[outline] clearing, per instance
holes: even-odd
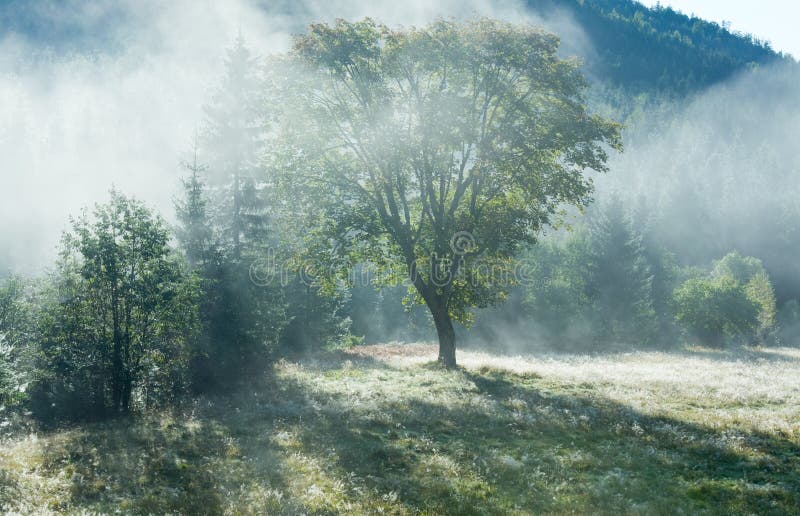
[[[5,439],[0,450],[0,509],[15,512],[74,512],[311,514],[364,513],[423,514],[640,513],[800,513],[800,350],[790,348],[729,351],[694,349],[676,353],[642,352],[591,357],[574,355],[498,356],[471,351],[459,351],[460,370],[447,372],[434,367],[435,347],[426,344],[369,346],[279,363],[256,387],[233,396],[202,398],[178,411]]]

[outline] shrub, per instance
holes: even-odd
[[[758,328],[755,336],[758,341],[762,343],[775,333],[777,313],[776,297],[769,277],[761,260],[753,257],[745,257],[734,251],[714,263],[712,275],[719,277],[730,277],[738,284],[743,286],[747,297],[758,306]]]
[[[704,344],[716,347],[723,346],[727,338],[737,338],[752,339],[759,327],[759,305],[749,297],[745,287],[728,275],[689,279],[674,291],[673,299],[676,321]]]

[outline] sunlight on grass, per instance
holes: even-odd
[[[712,353],[697,349],[678,354],[638,353],[594,357],[574,356],[504,357],[466,351],[459,354],[463,369],[448,372],[428,365],[436,351],[428,345],[373,346],[296,361],[280,361],[258,387],[234,396],[201,399],[171,414],[116,421],[11,440],[0,449],[0,498],[4,510],[23,512],[101,512],[262,513],[521,514],[548,512],[796,512],[800,507],[797,473],[800,469],[800,352],[789,349],[743,353]]]

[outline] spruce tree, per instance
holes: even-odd
[[[240,34],[226,56],[224,77],[210,104],[205,107],[206,121],[202,147],[209,157],[209,184],[216,205],[215,222],[223,238],[223,249],[235,261],[241,260],[244,255],[253,254],[266,237],[267,219],[267,205],[265,197],[265,181],[259,161],[264,149],[263,135],[265,116],[261,99],[263,87],[259,60],[245,45],[243,38]]]
[[[620,198],[614,197],[603,207],[591,216],[589,224],[591,247],[587,292],[594,305],[594,315],[600,331],[598,339],[611,343],[645,344],[653,340],[656,326],[655,312],[653,306],[653,277],[647,261],[641,235],[634,228]]]
[[[184,249],[190,261],[202,265],[200,272],[204,289],[204,298],[201,309],[205,326],[206,351],[194,370],[196,383],[205,387],[229,385],[232,379],[241,378],[244,368],[255,367],[275,349],[287,322],[282,288],[278,283],[258,284],[251,279],[251,267],[267,257],[270,246],[268,207],[266,197],[266,176],[259,160],[264,151],[262,133],[266,122],[260,98],[263,88],[259,59],[247,48],[240,34],[225,57],[223,78],[211,101],[205,108],[206,118],[199,145],[207,166],[199,167],[196,162],[189,168],[191,175],[185,183],[185,199],[177,206]],[[208,237],[210,245],[204,250],[203,246]]]
[[[195,145],[193,162],[184,164],[190,175],[182,180],[183,188],[183,198],[176,200],[175,207],[177,218],[179,222],[176,233],[178,241],[185,253],[189,265],[194,269],[202,268],[209,260],[212,247],[212,234],[208,212],[208,202],[206,198],[206,185],[201,176],[208,168],[198,163],[197,150],[197,143]]]

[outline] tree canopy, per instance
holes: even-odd
[[[109,407],[114,413],[129,413],[134,390],[148,383],[151,390],[177,383],[163,380],[186,363],[187,343],[191,342],[197,329],[196,286],[185,274],[180,262],[174,259],[168,245],[169,233],[164,221],[139,202],[112,190],[110,202],[97,205],[91,217],[87,213],[73,221],[72,230],[65,234],[51,303],[44,315],[41,329],[43,370],[47,372],[39,381],[36,395],[42,404],[58,406],[58,410],[85,412],[86,416],[104,414]]]
[[[384,273],[406,271],[418,296],[430,308],[440,341],[440,361],[450,367],[456,363],[452,320],[469,321],[469,307],[486,306],[501,300],[513,278],[514,254],[521,243],[530,242],[543,227],[556,221],[564,205],[586,205],[593,189],[587,170],[605,171],[608,148],[621,148],[617,124],[587,112],[584,96],[586,85],[578,62],[558,57],[558,37],[535,28],[485,19],[469,22],[438,21],[425,27],[394,30],[370,20],[312,25],[307,34],[296,37],[292,52],[281,61],[288,78],[275,96],[282,108],[280,169],[295,207],[310,220],[321,221],[318,242],[337,242],[325,257],[343,264],[367,261]]]

